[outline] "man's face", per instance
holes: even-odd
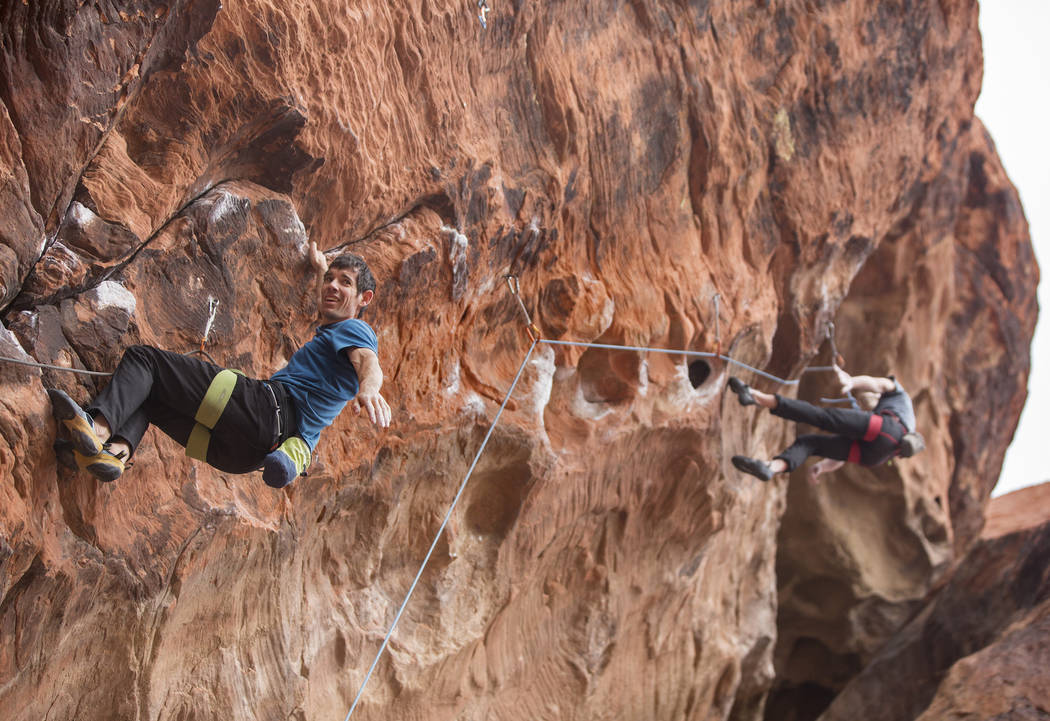
[[[319,303],[319,315],[324,323],[332,323],[356,317],[360,309],[367,305],[371,300],[374,294],[371,290],[358,293],[356,271],[352,269],[340,268],[326,270],[321,288]]]

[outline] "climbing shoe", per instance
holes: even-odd
[[[730,390],[736,394],[741,405],[746,406],[755,405],[756,403],[749,386],[737,377],[730,377],[728,383]]]
[[[89,456],[81,453],[74,447],[73,452],[77,467],[90,473],[103,482],[111,482],[116,480],[124,473],[125,465],[122,458],[124,454],[116,455],[105,449],[96,454]]]
[[[73,447],[84,456],[95,456],[103,450],[103,443],[94,432],[92,419],[78,404],[63,391],[56,389],[48,389],[47,392],[51,402],[53,417],[68,429]]]
[[[297,477],[303,473],[310,460],[311,454],[310,449],[304,441],[296,436],[292,436],[265,457],[263,465],[263,479],[266,484],[274,488],[282,488],[292,483]]]
[[[732,463],[738,470],[756,477],[763,481],[768,481],[772,479],[773,473],[768,464],[759,460],[748,457],[738,455],[732,457]]]
[[[53,448],[58,464],[70,471],[77,471],[79,467],[77,463],[73,445],[68,439],[60,438],[53,443]]]

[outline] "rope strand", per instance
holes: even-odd
[[[48,364],[27,361],[5,357],[0,357],[0,361],[38,368],[64,371],[86,375],[106,377],[113,375],[110,373],[65,367]]]
[[[365,688],[373,673],[424,571],[479,460],[508,402],[537,343],[534,339],[516,374],[514,379],[473,460],[430,546],[414,579],[372,664],[367,673],[344,721],[349,721],[361,698]]]
[[[32,361],[28,361],[7,357],[0,356],[0,362],[6,362],[36,368],[70,372],[84,375],[100,377],[111,377],[114,373],[87,370],[60,366]],[[202,337],[199,349],[187,352],[183,355],[201,354],[211,362],[215,363],[213,359],[204,349],[215,319],[219,301],[210,296],[208,300],[209,305],[208,316]]]
[[[553,345],[600,348],[614,350],[623,350],[682,355],[697,357],[719,359],[746,369],[760,376],[773,381],[782,385],[797,386],[800,381],[783,379],[723,354],[710,352],[654,348],[639,346],[634,346],[554,340],[541,338],[538,342]],[[829,366],[815,366],[803,369],[802,373],[833,370]]]

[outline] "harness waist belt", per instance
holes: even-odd
[[[274,446],[274,450],[296,433],[298,428],[297,424],[298,420],[294,402],[285,385],[279,381],[270,380],[265,382],[273,393],[277,404],[279,431],[277,440]]]
[[[894,419],[903,431],[908,431],[892,411],[883,411],[879,413],[874,413],[870,416],[867,429],[861,441],[854,440],[850,447],[847,460],[851,463],[861,463],[862,442],[869,443],[876,440],[880,435],[885,436],[899,448],[900,438],[895,436],[892,430],[892,426],[886,428],[885,421],[887,417]]]
[[[882,429],[883,421],[883,415],[873,413],[870,417],[867,431],[863,437],[863,441],[870,442],[876,439]]]

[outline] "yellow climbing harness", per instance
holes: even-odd
[[[226,369],[219,372],[213,379],[201,402],[195,415],[196,424],[192,430],[186,445],[186,455],[197,460],[206,461],[211,432],[223,413],[236,385],[237,377],[245,375],[239,371]]]

